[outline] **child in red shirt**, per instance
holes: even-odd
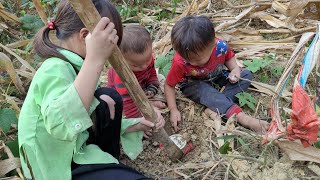
[[[181,115],[176,106],[175,93],[175,86],[179,84],[182,92],[185,96],[228,118],[234,115],[240,124],[253,130],[260,133],[266,130],[269,125],[266,121],[261,121],[245,114],[239,106],[234,103],[236,99],[235,95],[247,89],[251,84],[247,81],[239,81],[239,77],[252,80],[252,73],[245,69],[241,69],[237,64],[233,53],[225,41],[215,38],[215,31],[212,23],[207,17],[201,16],[187,16],[178,21],[174,26],[172,30],[171,39],[173,47],[176,51],[172,62],[172,66],[168,74],[165,85],[165,93],[170,111],[170,120],[175,130],[178,130],[178,122],[181,121]],[[219,88],[225,86],[224,92],[219,92]],[[226,71],[225,67],[229,68]]]
[[[129,25],[124,28],[122,41],[120,47],[120,49],[124,57],[127,61],[131,69],[135,75],[140,85],[145,92],[148,98],[152,98],[154,96],[158,93],[159,83],[154,65],[154,58],[152,55],[152,40],[148,31],[143,27],[139,25]],[[126,118],[137,118],[142,117],[141,113],[137,107],[134,103],[127,90],[122,83],[120,78],[112,67],[108,72],[108,85],[106,86],[116,89],[122,97],[123,101],[123,111]],[[157,108],[166,108],[165,104],[159,101],[152,101],[152,104]],[[158,116],[161,116],[162,123],[164,126],[164,119],[158,111]]]

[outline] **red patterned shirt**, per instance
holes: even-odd
[[[137,107],[134,103],[127,90],[123,84],[120,78],[113,68],[111,68],[108,72],[108,82],[107,87],[113,88],[117,90],[118,93],[122,96],[123,102],[123,111],[126,118],[133,118],[142,117],[141,113]],[[152,60],[150,64],[146,69],[142,71],[134,72],[135,75],[139,83],[143,90],[152,90],[150,91],[156,90],[156,92],[158,87],[159,89],[159,83],[154,65],[154,59],[152,56]]]
[[[224,41],[219,39],[215,39],[216,43],[212,51],[212,53],[208,62],[203,66],[194,66],[188,63],[176,52],[172,61],[172,66],[167,76],[166,81],[169,86],[173,87],[177,84],[187,79],[185,78],[191,77],[197,79],[202,79],[207,77],[216,70],[216,69],[219,65],[223,65],[227,61],[233,58],[234,56],[234,52],[229,48],[228,44]]]

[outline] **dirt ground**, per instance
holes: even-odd
[[[210,125],[211,119],[207,117],[204,113],[205,108],[187,99],[180,95],[178,102],[179,109],[182,113],[183,121],[180,127],[180,131],[176,132],[184,137],[187,141],[192,142],[194,149],[178,162],[173,162],[166,156],[165,151],[160,149],[159,143],[151,140],[144,140],[144,150],[135,161],[131,161],[123,155],[122,161],[128,165],[144,173],[148,176],[158,179],[251,179],[268,180],[273,179],[277,180],[302,179],[320,179],[317,174],[308,167],[314,166],[319,168],[317,163],[291,161],[279,148],[271,144],[263,145],[261,137],[255,135],[249,135],[255,133],[236,124],[236,130],[248,133],[249,136],[238,136],[230,140],[222,140],[222,144],[228,141],[234,144],[233,150],[226,155],[219,153],[218,142],[222,139],[217,139],[215,131]],[[255,111],[245,109],[245,112],[257,118],[270,121],[270,104],[271,96],[260,93],[248,91],[259,101]],[[292,52],[274,50],[277,54],[277,66],[284,67],[289,59]],[[225,2],[219,1],[211,1],[211,8],[208,13],[221,11],[227,6]],[[264,34],[264,38],[268,40],[277,40],[285,38],[291,35],[274,33],[272,34]],[[258,21],[250,20],[250,26],[258,29],[271,28]],[[167,122],[165,128],[169,134],[173,134],[173,130],[170,126],[168,109],[163,114]],[[235,0],[228,1],[235,6],[251,3],[247,0],[236,1]],[[290,107],[291,102],[283,100],[279,101],[280,107]],[[276,85],[280,79],[272,77],[268,84],[272,85]],[[312,87],[315,81],[314,77],[310,77],[308,84]],[[234,14],[240,13],[242,9],[231,9]],[[289,92],[293,82],[291,80],[287,85]],[[290,115],[287,111],[283,113],[286,118]],[[254,80],[259,81],[258,75],[256,75]],[[239,26],[246,28],[246,23]],[[265,50],[264,54],[271,53]]]
[[[204,113],[205,107],[195,103],[184,97],[180,92],[177,100],[178,108],[182,113],[182,121],[179,131],[175,133],[170,123],[168,109],[163,109],[163,115],[166,120],[166,124],[165,128],[169,135],[174,134],[181,134],[185,140],[192,143],[194,148],[178,162],[172,162],[166,154],[164,150],[160,148],[160,143],[152,140],[143,140],[144,150],[135,161],[129,160],[124,154],[121,158],[122,162],[134,168],[152,178],[168,180],[175,179],[255,179],[268,180],[273,179],[277,180],[302,179],[317,179],[316,174],[306,167],[312,163],[291,161],[279,148],[271,144],[266,145],[262,145],[262,139],[253,132],[236,124],[235,130],[249,134],[245,136],[237,136],[244,141],[245,145],[236,139],[222,141],[223,143],[227,141],[235,143],[232,151],[227,155],[222,155],[219,151],[218,139],[215,131],[211,125],[213,120]],[[268,120],[268,113],[267,108],[270,102],[270,97],[259,94],[255,94],[260,97],[262,104],[258,109],[262,112],[256,115],[257,118]],[[254,112],[246,110],[246,112],[254,116]],[[222,125],[226,125],[227,120],[223,120]],[[253,90],[249,92],[254,94]],[[222,135],[227,136],[227,134]]]
[[[213,129],[209,127],[205,121],[210,121],[206,115],[203,115],[204,108],[191,102],[179,101],[179,108],[183,113],[183,120],[181,129],[178,133],[182,135],[187,140],[191,141],[194,147],[192,151],[182,158],[180,162],[173,162],[166,156],[165,151],[161,150],[158,143],[151,140],[144,140],[144,150],[135,161],[131,161],[123,155],[122,161],[128,165],[144,173],[148,176],[158,179],[202,179],[206,176],[209,179],[253,179],[268,180],[273,179],[278,180],[297,179],[301,179],[312,176],[316,178],[315,174],[311,172],[307,167],[307,163],[299,163],[291,161],[280,152],[278,148],[272,145],[266,146],[261,146],[261,140],[250,137],[244,139],[248,146],[252,151],[250,155],[242,145],[236,142],[234,150],[229,157],[219,154],[219,149],[215,146],[217,143],[217,139],[214,134]],[[170,126],[170,122],[167,122],[166,130]],[[168,113],[165,113],[166,120],[168,120]],[[244,127],[239,129],[248,132],[250,130],[244,130]],[[248,159],[240,159],[245,156]],[[209,170],[216,165],[212,171]]]

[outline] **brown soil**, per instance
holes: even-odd
[[[136,160],[132,161],[123,155],[122,162],[142,172],[148,176],[158,179],[201,179],[209,172],[206,179],[223,179],[228,175],[227,179],[259,179],[263,180],[272,179],[277,179],[281,180],[290,179],[299,179],[308,175],[314,175],[305,167],[297,164],[291,161],[280,152],[278,148],[272,145],[262,146],[261,141],[253,137],[246,137],[241,139],[248,145],[244,146],[235,140],[235,147],[231,155],[236,155],[236,158],[224,158],[214,144],[218,144],[214,131],[204,122],[210,120],[207,116],[203,114],[204,108],[190,101],[178,101],[179,108],[183,114],[183,121],[181,125],[181,129],[178,133],[182,135],[187,140],[191,141],[195,148],[178,162],[173,162],[166,156],[165,152],[159,148],[159,143],[151,140],[144,140],[144,151],[140,154]],[[169,133],[171,128],[170,122],[167,122],[166,129]],[[243,132],[251,132],[241,127],[236,127]],[[210,172],[208,171],[219,162],[222,162]],[[249,159],[247,160],[237,159],[241,156]],[[168,120],[168,112],[163,115]],[[261,161],[259,164],[255,161]],[[229,168],[227,167],[232,164]]]

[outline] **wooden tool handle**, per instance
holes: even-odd
[[[130,96],[139,109],[143,116],[148,120],[150,120],[154,123],[156,123],[157,115],[154,110],[151,104],[143,91],[134,74],[130,68],[126,61],[122,55],[120,49],[116,46],[109,60],[109,62],[115,70],[119,76],[122,82],[128,91]],[[91,0],[69,0],[71,5],[89,31],[92,32],[95,26],[99,21],[101,17]],[[168,135],[164,129],[162,129],[157,132],[154,132],[153,138],[158,141],[164,145],[165,149],[171,160],[175,160],[180,159],[183,155],[182,151],[171,141]]]

